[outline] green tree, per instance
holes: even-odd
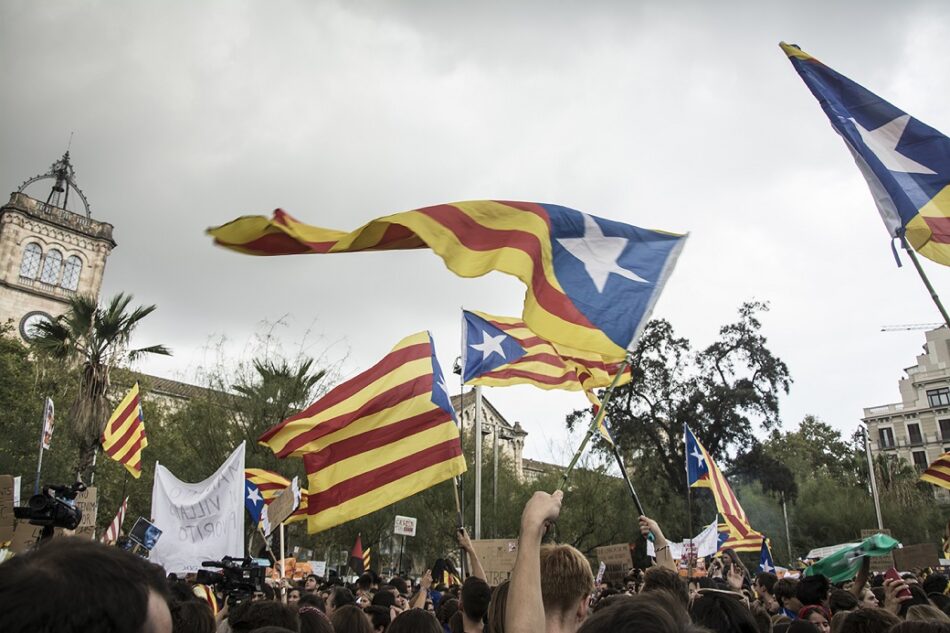
[[[48,358],[66,363],[78,370],[79,386],[68,415],[69,426],[78,445],[76,471],[82,479],[89,478],[93,469],[93,459],[98,449],[99,439],[111,412],[106,396],[110,386],[110,372],[113,367],[136,360],[148,354],[170,355],[170,350],[162,345],[131,349],[130,343],[133,333],[143,319],[155,310],[156,306],[139,306],[129,311],[129,305],[133,296],[120,293],[111,299],[107,306],[100,306],[94,298],[81,295],[71,296],[67,312],[51,321],[41,322],[36,328],[32,343],[37,351]]]

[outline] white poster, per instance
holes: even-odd
[[[179,480],[166,468],[156,463],[152,499],[152,523],[162,531],[162,537],[150,554],[150,560],[161,565],[170,573],[194,572],[201,568],[201,561],[218,560],[227,555],[241,557],[244,553],[244,490],[245,446],[242,442],[214,474],[200,483],[188,483]]]
[[[718,514],[715,520],[692,540],[693,547],[697,548],[697,556],[702,558],[715,555],[718,550]],[[678,560],[682,558],[687,545],[690,541],[684,541],[680,543],[672,542],[668,542],[670,553],[674,560]],[[647,541],[647,555],[651,557],[655,557],[655,544],[651,541]]]

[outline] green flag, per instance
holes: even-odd
[[[900,546],[899,542],[889,536],[880,533],[867,538],[861,543],[854,546],[844,548],[822,559],[805,570],[804,575],[811,576],[820,574],[826,576],[832,584],[852,579],[861,568],[863,557],[874,557],[887,555],[891,551]]]

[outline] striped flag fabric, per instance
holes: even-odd
[[[143,449],[148,445],[144,424],[138,383],[136,382],[118,405],[108,420],[101,438],[103,450],[110,458],[123,464],[131,475],[136,479],[141,476],[141,458]]]
[[[551,204],[482,200],[430,206],[375,219],[349,233],[304,224],[278,208],[270,219],[262,216],[245,216],[208,231],[217,245],[250,255],[321,254],[430,248],[451,271],[462,277],[478,277],[496,270],[519,278],[527,287],[522,319],[539,337],[620,360],[634,346],[676,261],[686,236],[644,229]]]
[[[364,552],[361,541],[361,535],[358,534],[355,542],[350,554],[349,565],[352,571],[356,574],[362,574],[365,570],[364,561],[365,559]]]
[[[752,529],[747,517],[738,500],[719,468],[705,449],[688,427],[684,425],[687,479],[688,487],[702,487],[709,488],[713,495],[719,513],[723,519],[730,537],[734,537],[733,546],[727,541],[722,547],[732,547],[738,551],[759,551],[764,537]]]
[[[719,549],[732,549],[738,552],[747,552],[749,553],[760,552],[763,535],[755,531],[751,531],[744,537],[731,532],[731,526],[721,522],[718,526],[720,537]]]
[[[463,330],[462,353],[463,380],[465,384],[487,386],[508,386],[518,384],[529,384],[540,388],[590,392],[595,388],[608,386],[616,373],[620,362],[606,359],[601,355],[550,342],[533,333],[523,321],[515,318],[495,316],[476,311],[463,310]],[[618,384],[624,384],[630,380],[629,369]]]
[[[291,484],[290,480],[275,472],[263,469],[253,468],[245,468],[245,474],[246,480],[255,486],[263,499],[265,505],[269,505],[277,495]],[[307,520],[307,497],[308,493],[305,488],[301,488],[301,500],[299,506],[284,523],[290,523]]]
[[[924,481],[943,488],[950,489],[950,452],[946,452],[933,462],[929,466],[921,475],[920,480]]]
[[[121,534],[121,530],[127,508],[128,496],[123,501],[116,515],[104,533],[101,538],[101,542],[108,544],[112,544],[116,542]]]
[[[430,334],[421,332],[403,339],[382,359],[369,369],[338,385],[305,410],[285,420],[263,434],[259,442],[271,448],[278,457],[302,456],[308,479],[308,532],[315,533],[365,515],[462,473],[466,469],[454,412]]]
[[[372,556],[372,547],[367,547],[363,552],[363,557],[362,555],[363,563],[363,567],[364,573],[371,570]]]

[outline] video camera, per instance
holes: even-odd
[[[31,496],[26,507],[20,507],[14,508],[15,518],[28,520],[30,524],[44,527],[42,538],[47,538],[51,536],[54,528],[76,529],[81,522],[82,512],[74,503],[78,494],[87,488],[83,483],[78,482],[70,486],[62,485],[45,486],[40,494]]]
[[[249,557],[239,558],[226,556],[220,561],[203,561],[201,566],[221,568],[221,572],[215,572],[202,569],[197,572],[196,583],[214,586],[216,591],[227,596],[227,605],[234,607],[252,598],[255,593],[262,592],[266,573],[266,567],[259,564],[257,560]]]

